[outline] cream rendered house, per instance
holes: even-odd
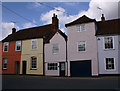
[[[43,38],[36,38],[38,39],[33,39],[23,40],[22,43],[22,47],[21,62],[21,68],[20,66],[21,70],[21,74],[36,74],[43,75]]]

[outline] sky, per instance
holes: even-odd
[[[75,20],[83,15],[85,15],[89,17],[89,18],[96,19],[96,21],[100,21],[102,12],[105,16],[105,19],[108,20],[113,19],[120,18],[118,12],[118,1],[120,0],[111,0],[113,1],[107,0],[91,0],[88,2],[37,2],[39,1],[35,2],[2,2],[0,5],[0,7],[2,3],[2,14],[1,12],[2,18],[2,30],[0,30],[0,32],[2,36],[0,36],[0,40],[4,39],[6,37],[10,34],[12,33],[12,29],[14,26],[17,30],[18,31],[22,29],[33,27],[41,26],[52,23],[52,18],[54,12],[57,16],[58,16],[60,29],[65,33],[67,34],[67,29],[65,28],[65,24],[73,21],[74,20]],[[98,8],[99,6],[99,10]]]

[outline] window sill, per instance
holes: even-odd
[[[7,70],[7,68],[3,68],[2,70]]]
[[[15,50],[18,51],[22,51],[20,50]]]
[[[117,71],[115,69],[111,69],[110,71],[110,69],[106,70],[108,69],[104,70],[108,72],[109,71],[109,72],[112,71]]]
[[[88,51],[78,51],[78,53],[83,53]]]
[[[104,51],[109,51],[114,50],[116,49],[104,49]]]
[[[37,68],[32,69],[34,68],[29,69],[32,70],[37,70]]]

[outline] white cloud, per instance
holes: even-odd
[[[34,19],[33,22],[28,22],[23,25],[23,28],[27,28],[34,27],[37,25],[35,25],[36,21]]]
[[[119,15],[118,17],[118,1],[120,0],[116,0],[113,2],[112,0],[111,2],[108,0],[106,0],[106,2],[103,0],[91,0],[89,4],[89,9],[86,11],[77,11],[80,12],[76,15],[69,15],[68,17],[66,13],[62,13],[65,12],[65,9],[61,7],[55,7],[61,11],[63,12],[59,12],[55,10],[55,9],[48,12],[42,14],[40,18],[41,20],[44,24],[48,24],[52,22],[51,16],[52,18],[53,14],[54,12],[57,16],[58,14],[59,23],[61,30],[66,32],[65,24],[74,20],[82,16],[82,15],[86,15],[91,18],[93,19],[97,19],[95,20],[100,21],[102,12],[105,16],[105,19],[112,19],[120,17]],[[97,7],[101,8],[103,10],[98,9]],[[76,8],[78,8],[77,6]]]
[[[11,22],[7,23],[9,22],[3,22],[2,25],[2,33],[1,31],[2,35],[0,38],[0,40],[4,39],[6,37],[10,34],[12,33],[12,28],[14,28],[15,26],[16,30],[20,30],[18,29],[20,28],[13,23]]]

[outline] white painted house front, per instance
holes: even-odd
[[[120,26],[118,24],[120,23],[120,19],[112,19],[114,20],[109,20],[97,22],[98,28],[96,36],[97,35],[98,50],[98,54],[99,68],[99,74],[101,75],[110,74],[108,75],[120,74]]]

